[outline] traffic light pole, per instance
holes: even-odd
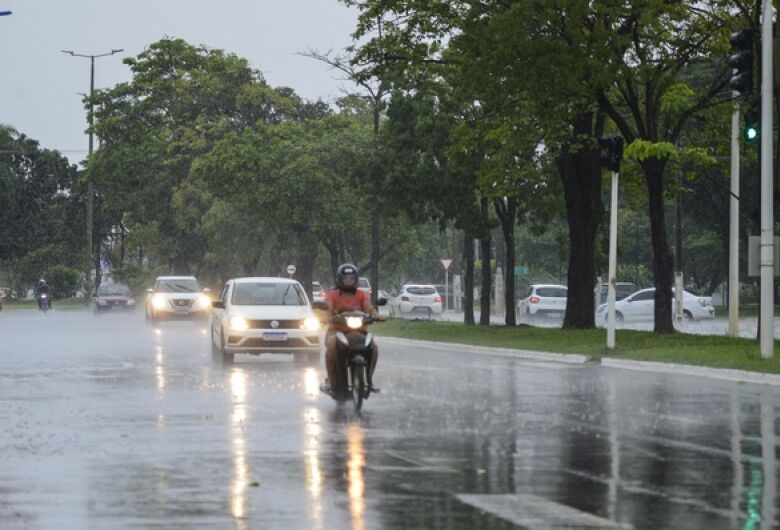
[[[773,357],[774,339],[774,282],[773,177],[773,118],[772,114],[773,106],[772,86],[773,82],[773,0],[764,0],[762,6],[761,96],[761,158],[761,216],[760,265],[761,297],[760,302],[760,349],[762,358],[769,358]]]
[[[610,216],[609,249],[608,276],[608,302],[607,325],[607,349],[615,349],[615,317],[617,258],[617,222],[619,173],[613,170],[612,174]]]
[[[728,302],[729,306],[729,334],[733,337],[739,337],[739,206],[740,148],[739,134],[740,122],[740,112],[738,103],[735,103],[732,115],[731,138],[730,196],[729,260]],[[733,92],[735,99],[740,94]]]

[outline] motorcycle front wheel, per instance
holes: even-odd
[[[365,365],[354,366],[352,373],[352,398],[354,407],[356,411],[360,411],[362,408],[365,392],[365,372],[366,368]]]

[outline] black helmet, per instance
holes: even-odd
[[[339,266],[336,273],[336,284],[339,289],[350,292],[355,292],[358,285],[358,273],[357,269],[353,264],[346,263]]]

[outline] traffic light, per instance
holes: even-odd
[[[599,139],[598,141],[600,148],[599,160],[601,167],[615,172],[619,172],[621,163],[623,156],[623,138],[619,136],[610,136]]]
[[[728,61],[729,66],[735,70],[729,82],[731,89],[744,96],[748,95],[752,92],[753,84],[753,69],[754,57],[753,48],[754,42],[752,29],[749,28],[732,34],[730,40],[733,54],[729,56]]]
[[[743,136],[745,141],[750,142],[758,140],[760,136],[760,119],[758,111],[754,108],[750,109],[744,115],[744,123]]]

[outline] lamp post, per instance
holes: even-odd
[[[91,272],[93,257],[93,217],[94,185],[89,177],[86,182],[88,187],[87,194],[86,244],[85,266],[84,267],[85,277],[84,290],[85,305],[91,304]],[[93,126],[93,112],[94,108],[92,98],[94,91],[95,63],[95,58],[110,56],[125,50],[122,49],[113,49],[109,52],[98,54],[80,54],[70,50],[60,50],[64,53],[75,57],[86,58],[90,59],[90,107],[88,116],[89,130],[88,158],[92,156],[94,143]]]

